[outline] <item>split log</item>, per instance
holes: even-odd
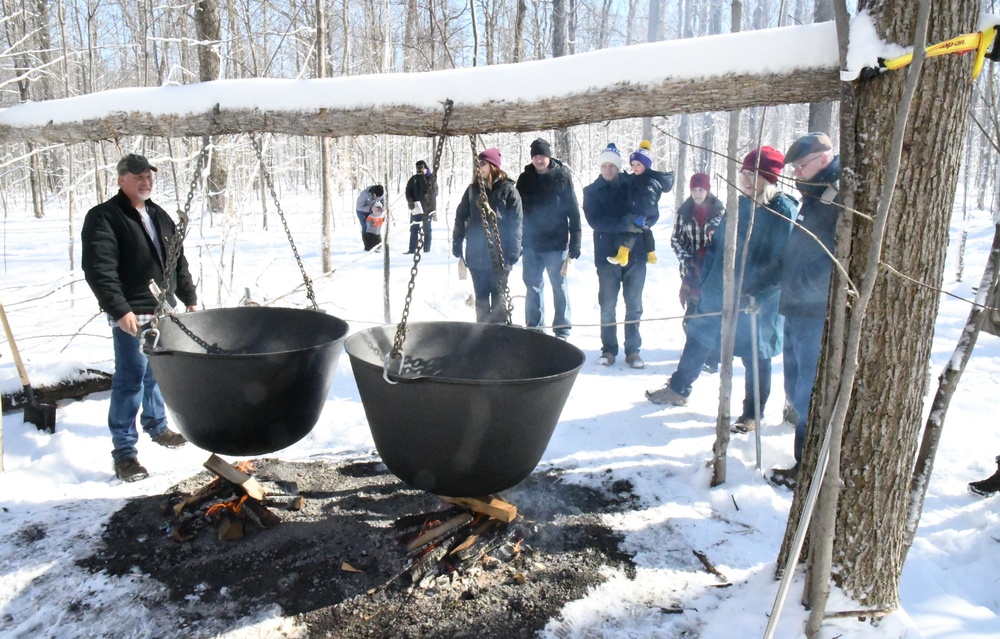
[[[270,510],[259,501],[249,496],[244,502],[242,507],[252,513],[264,528],[271,528],[281,523],[281,518]]]
[[[515,505],[494,496],[479,498],[453,497],[441,496],[441,500],[449,504],[458,506],[487,516],[505,523],[510,523],[517,517],[517,509]]]
[[[173,511],[175,517],[180,517],[184,510],[196,508],[202,504],[212,499],[225,490],[230,490],[233,485],[219,476],[211,482],[201,487],[194,493],[184,499],[174,506]]]
[[[263,502],[266,496],[262,486],[256,479],[239,470],[231,464],[214,454],[212,454],[207,461],[203,464],[208,470],[242,488],[249,497],[259,502]]]
[[[470,513],[462,513],[428,530],[409,543],[406,547],[408,553],[414,552],[427,545],[447,536],[449,534],[468,524],[472,521],[473,517]]]

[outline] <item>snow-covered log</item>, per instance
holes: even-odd
[[[312,136],[341,136],[371,134],[429,136],[441,132],[445,100],[454,103],[448,134],[533,131],[628,118],[703,112],[722,112],[751,107],[836,100],[840,95],[836,33],[832,22],[637,45],[531,62],[418,73],[389,74],[304,80],[276,79],[221,80],[181,86],[117,89],[65,99],[19,105],[0,111],[0,142],[73,143],[135,135],[178,137],[257,132]]]

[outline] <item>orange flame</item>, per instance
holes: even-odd
[[[218,515],[227,510],[235,514],[238,514],[248,497],[247,495],[243,495],[239,499],[213,505],[206,511],[205,516],[210,517]]]
[[[245,460],[234,464],[235,468],[242,472],[247,474],[251,474],[254,469],[254,464],[253,460]]]

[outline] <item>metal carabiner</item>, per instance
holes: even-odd
[[[143,346],[143,350],[148,353],[153,351],[157,348],[160,335],[160,331],[155,327],[151,327],[140,332],[139,338],[140,342]],[[152,340],[152,345],[148,344],[150,337]]]

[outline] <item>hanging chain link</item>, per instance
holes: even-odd
[[[182,209],[178,210],[179,221],[175,228],[174,236],[167,243],[167,256],[163,282],[157,293],[157,306],[150,326],[155,330],[158,325],[158,319],[167,314],[167,305],[166,300],[170,290],[180,256],[183,242],[186,237],[192,202],[211,148],[211,136],[204,136],[201,150],[198,156],[185,202]],[[155,281],[150,281],[151,286],[155,285]]]
[[[418,237],[410,273],[410,278],[401,318],[394,337],[393,347],[388,359],[396,360],[400,357],[406,334],[406,327],[419,264],[425,239],[424,225],[422,221],[418,227]],[[447,129],[452,110],[453,101],[449,99],[444,102],[444,115],[443,122],[432,164],[432,172],[428,187],[436,196],[438,170],[447,133]],[[423,215],[430,215],[431,211],[425,211]]]
[[[485,180],[479,170],[477,150],[475,136],[470,134],[469,139],[475,166],[476,181],[479,189],[478,202],[492,265],[500,293],[502,306],[505,314],[505,318],[508,325],[512,324],[513,306],[508,285],[508,272],[506,268],[496,213],[489,204]]]
[[[278,213],[304,282],[308,298],[314,311],[320,311],[319,307],[316,301],[312,280],[307,273],[293,238],[276,192],[271,175],[267,168],[263,157],[261,145],[252,133],[249,137],[261,167],[261,172]]]

